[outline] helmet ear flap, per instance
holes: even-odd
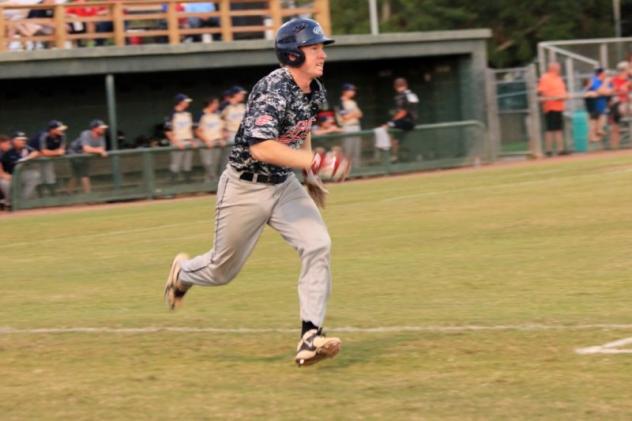
[[[305,55],[299,48],[298,53],[293,51],[291,52],[286,52],[285,56],[287,60],[283,63],[291,67],[299,67],[303,64],[305,60]]]

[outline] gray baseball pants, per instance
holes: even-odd
[[[182,141],[187,146],[185,150],[172,151],[170,154],[170,164],[169,168],[171,173],[176,174],[180,173],[181,169],[185,172],[190,172],[192,169],[193,151],[190,149],[188,149],[193,143],[189,141]]]
[[[302,263],[298,285],[301,321],[309,321],[318,326],[322,326],[325,316],[327,302],[331,288],[330,255],[331,241],[325,224],[316,205],[292,173],[285,182],[276,185],[256,183],[239,179],[239,173],[229,165],[221,175],[218,187],[214,247],[209,252],[182,263],[179,280],[187,284],[206,286],[217,286],[229,283],[239,272],[252,251],[266,224],[278,231],[282,236],[298,253]]]

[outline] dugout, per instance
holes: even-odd
[[[136,138],[153,135],[171,108],[174,94],[183,92],[194,98],[193,111],[199,110],[203,99],[212,95],[220,95],[227,87],[237,84],[249,88],[263,75],[277,66],[270,41],[258,40],[223,43],[168,45],[149,45],[0,53],[0,132],[7,133],[19,128],[30,134],[39,129],[51,118],[60,119],[69,125],[68,137],[73,140],[95,116],[107,120],[125,134],[125,147],[133,144]],[[398,76],[407,77],[412,88],[420,97],[419,115],[421,124],[468,120],[477,120],[486,124],[485,73],[487,61],[486,42],[492,33],[486,29],[373,35],[336,36],[337,43],[329,47],[325,78],[331,108],[337,105],[341,83],[352,82],[359,87],[358,103],[365,113],[363,125],[367,129],[385,122],[393,105],[392,80]]]

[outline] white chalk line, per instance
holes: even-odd
[[[621,339],[607,343],[602,345],[582,348],[579,348],[575,350],[577,354],[583,355],[600,354],[628,354],[632,353],[632,349],[621,349],[621,347],[632,344],[632,336],[627,338]]]
[[[515,325],[490,325],[432,326],[393,326],[371,327],[337,327],[327,328],[327,332],[344,333],[364,333],[368,334],[417,332],[424,333],[456,333],[498,331],[548,331],[555,330],[568,331],[604,329],[609,330],[632,330],[632,324],[599,324],[565,325],[527,324],[517,324]],[[296,333],[297,328],[250,328],[246,327],[236,328],[190,327],[133,327],[127,328],[105,327],[64,327],[42,328],[22,328],[0,327],[0,335],[21,334],[54,334],[77,333],[144,334],[170,332],[179,333],[206,333],[229,334],[255,334],[278,333]]]

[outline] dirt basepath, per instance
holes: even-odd
[[[586,154],[579,154],[535,160],[520,158],[507,158],[490,165],[485,165],[478,167],[468,167],[449,169],[441,169],[388,176],[392,178],[408,178],[431,177],[451,173],[483,171],[494,171],[513,167],[517,168],[524,167],[553,165],[563,161],[583,161],[595,159],[627,156],[632,157],[632,149],[628,150],[610,151],[599,151]],[[0,220],[14,218],[61,213],[76,213],[88,210],[103,210],[122,207],[138,207],[159,205],[170,203],[174,200],[184,201],[195,200],[215,194],[195,194],[190,196],[184,196],[173,199],[160,199],[88,205],[75,205],[60,207],[41,208],[16,212],[0,212]],[[351,183],[366,183],[382,176],[347,181]]]

